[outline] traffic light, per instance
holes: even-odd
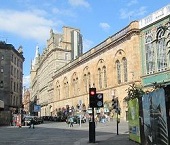
[[[95,107],[95,103],[96,95],[96,88],[89,88],[89,106],[91,107]]]
[[[98,108],[103,107],[103,94],[101,93],[96,94],[96,88],[89,88],[89,101],[90,107],[94,107],[93,108],[95,107]]]
[[[120,109],[118,98],[113,98],[112,101],[113,110],[114,109],[116,110],[114,111],[120,115],[121,111],[121,107]]]
[[[121,112],[121,109],[119,108],[115,110],[115,113],[118,113],[120,116]]]
[[[97,108],[102,107],[103,107],[103,94],[101,93],[97,93],[99,94],[96,94],[95,104]]]
[[[117,109],[118,107],[118,99],[117,98],[113,98],[112,101],[112,103],[113,109]]]

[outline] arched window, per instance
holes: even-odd
[[[121,82],[121,67],[119,59],[118,61],[117,59],[116,63],[117,77],[117,81],[119,85]]]
[[[69,98],[69,87],[67,78],[64,78],[64,95],[65,97],[63,98]]]
[[[124,80],[124,82],[127,82],[128,81],[128,77],[127,74],[128,76],[127,69],[127,59],[124,57],[122,60],[123,66]]]
[[[76,81],[77,80],[73,79],[73,96],[77,95],[76,94]]]
[[[104,65],[103,70],[103,81],[104,83],[103,82],[105,89],[107,86],[107,80],[106,67]]]
[[[99,87],[101,90],[102,86],[102,73],[100,68],[98,68],[98,72],[99,80]]]
[[[56,87],[56,94],[57,98],[55,99],[60,100],[60,85],[58,81],[57,80]]]
[[[67,81],[66,90],[66,97],[70,98],[69,97],[69,83]]]
[[[88,69],[88,67],[87,65],[84,69],[83,73],[84,73],[83,77],[85,78],[83,78],[84,84],[84,89],[85,93],[87,93],[89,89],[89,87],[91,87],[90,73]]]
[[[87,91],[87,76],[88,75],[84,74],[84,80],[83,78],[84,82],[84,87],[86,93]]]
[[[157,68],[158,66],[158,71],[161,71],[166,69],[167,67],[167,59],[166,48],[164,35],[164,31],[162,30],[160,30],[157,35],[158,42],[157,43],[157,66],[158,64]]]
[[[14,95],[14,100],[12,101],[14,101],[13,105],[16,105],[16,99]]]
[[[73,96],[77,96],[79,93],[78,79],[76,72],[75,74],[74,72],[72,80],[73,92]]]
[[[91,84],[91,79],[90,72],[88,72],[88,84],[87,86],[88,90]]]
[[[79,91],[78,82],[78,78],[76,78],[75,81],[75,95],[79,95]]]
[[[145,48],[146,62],[146,73],[149,74],[154,72],[155,70],[155,55],[154,48],[152,42],[152,37],[151,36],[147,36],[145,42]]]

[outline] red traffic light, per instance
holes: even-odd
[[[89,95],[91,96],[95,96],[96,94],[96,88],[89,88]]]
[[[92,90],[90,93],[90,95],[95,95],[95,91]]]
[[[96,92],[96,88],[89,88],[89,105],[90,107],[94,107],[95,106],[95,102]]]

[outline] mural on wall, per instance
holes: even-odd
[[[168,135],[167,120],[166,116],[165,97],[165,92],[163,88],[160,89],[155,91],[147,94],[143,95],[142,101],[143,109],[144,127],[145,141],[144,145],[149,145],[153,144],[162,145],[168,145]]]
[[[140,133],[139,120],[139,108],[138,99],[132,99],[134,100],[129,100],[128,103],[128,113],[129,129],[129,138],[134,141],[141,143],[140,137]]]

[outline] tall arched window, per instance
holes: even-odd
[[[89,89],[89,87],[91,87],[90,73],[88,69],[88,67],[87,65],[84,69],[83,73],[84,73],[83,77],[84,85],[84,89],[85,93],[87,93]]]
[[[75,74],[74,72],[72,80],[73,92],[73,96],[77,96],[79,93],[78,79],[76,72]]]
[[[91,81],[90,72],[88,72],[88,86],[87,86],[89,90],[90,84],[91,86]]]
[[[16,97],[14,95],[14,101],[13,105],[16,105]]]
[[[68,84],[67,78],[64,78],[64,89],[63,90],[64,94],[64,98],[68,98],[67,94],[67,90]]]
[[[76,81],[77,80],[73,79],[73,96],[77,95],[76,94],[75,91],[76,93]]]
[[[70,98],[69,97],[69,85],[67,81],[66,90],[66,97]]]
[[[86,93],[87,91],[87,76],[88,75],[84,74],[84,80],[83,78],[84,82],[84,87]]]
[[[101,90],[102,86],[102,73],[100,68],[98,68],[98,72],[99,80],[99,87]]]
[[[67,78],[64,78],[64,94],[65,98],[69,98],[69,87]]]
[[[124,57],[122,60],[123,66],[124,80],[124,82],[127,82],[128,81],[128,77],[127,74],[128,76],[127,69],[127,59]]]
[[[162,30],[160,30],[157,35],[158,42],[157,43],[157,66],[158,64],[157,68],[158,66],[158,71],[161,71],[166,69],[167,67],[167,60],[166,47],[165,42],[164,31]]]
[[[78,82],[78,78],[76,78],[75,83],[75,95],[79,95],[79,89]]]
[[[147,36],[145,42],[145,46],[146,60],[146,70],[147,74],[153,73],[155,70],[155,55],[154,48],[152,43],[152,39],[153,40],[151,36]]]
[[[57,87],[56,90],[56,94],[57,98],[55,99],[60,100],[60,85],[58,81],[57,80],[56,87]]]
[[[106,68],[107,67],[103,66],[103,83],[104,81],[103,85],[104,83],[104,88],[108,87],[107,86],[107,79]]]
[[[117,76],[117,81],[119,85],[121,82],[121,68],[120,61],[118,59],[116,62]]]

